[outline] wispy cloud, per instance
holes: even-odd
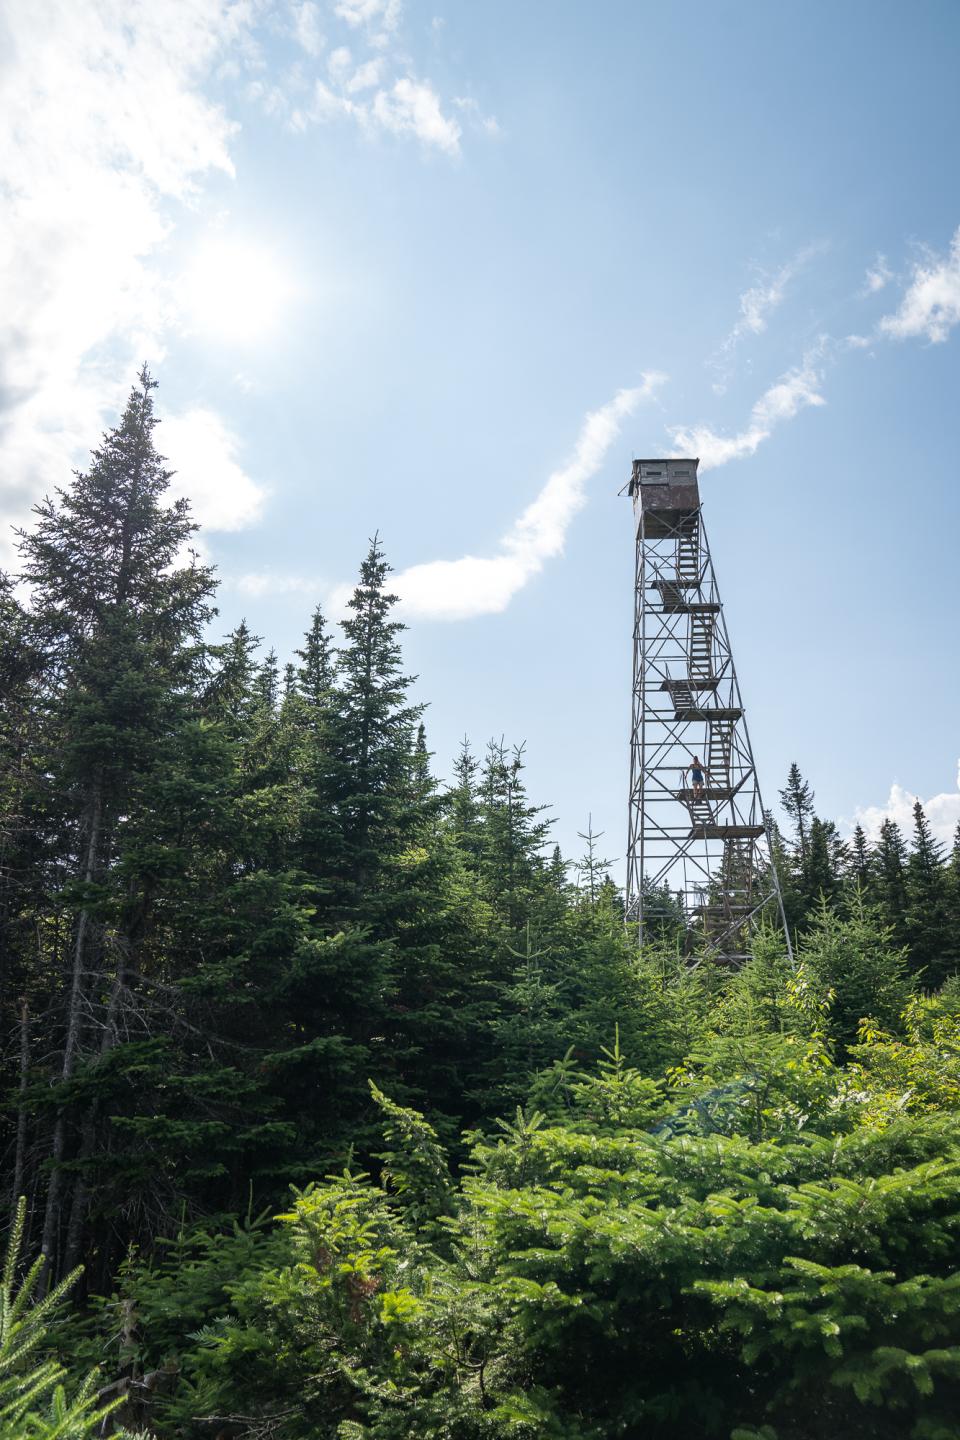
[[[877,839],[882,822],[887,819],[894,820],[908,836],[913,828],[913,806],[919,798],[935,838],[947,845],[951,845],[960,817],[960,762],[958,760],[957,789],[936,794],[925,800],[897,783],[892,784],[886,804],[857,809],[849,827],[858,822],[872,841]]]
[[[878,253],[872,266],[868,267],[865,276],[863,294],[868,295],[876,293],[883,289],[893,277],[885,256]]]
[[[778,425],[807,409],[827,403],[822,393],[824,362],[837,360],[844,353],[870,350],[872,343],[870,337],[853,333],[840,340],[823,334],[800,366],[786,373],[757,400],[752,409],[748,426],[734,435],[725,435],[704,424],[676,427],[669,430],[674,445],[683,453],[700,455],[703,469],[714,468],[732,460],[752,456]],[[900,339],[923,337],[936,344],[945,341],[954,327],[960,323],[960,228],[956,229],[946,257],[928,251],[916,265],[896,312],[880,319],[873,338]],[[767,282],[741,295],[741,319],[716,354],[722,357],[744,334],[764,329],[769,313],[781,301],[785,284],[816,249],[804,250]],[[884,289],[894,276],[884,255],[879,254],[866,273],[864,295]],[[723,385],[713,387],[722,393]]]
[[[735,351],[744,337],[762,334],[766,329],[770,316],[783,303],[789,283],[810,259],[822,250],[822,246],[809,246],[802,249],[775,272],[760,271],[757,281],[739,296],[740,315],[736,323],[707,363],[717,373],[713,389],[718,395],[725,392],[732,370]]]
[[[456,108],[461,111],[472,126],[491,137],[499,138],[504,133],[495,117],[484,114],[475,98],[462,96],[454,98],[453,103]]]
[[[397,30],[402,13],[402,5],[399,0],[336,0],[333,8],[336,15],[354,29],[365,28],[376,43],[382,37],[389,37]]]
[[[256,598],[266,596],[295,593],[315,596],[322,592],[326,584],[317,577],[300,576],[289,574],[282,574],[272,571],[248,572],[235,577],[225,576],[224,586],[241,594]]]
[[[503,611],[515,595],[554,557],[562,552],[570,522],[585,503],[587,482],[600,468],[626,420],[643,400],[651,398],[666,377],[653,372],[645,374],[639,386],[619,391],[608,403],[586,416],[570,459],[550,476],[539,493],[501,539],[497,554],[487,557],[467,556],[415,565],[397,574],[390,580],[406,616],[438,620],[458,620]]]
[[[768,439],[776,427],[806,408],[825,405],[826,401],[820,391],[823,376],[808,358],[801,366],[787,372],[763,393],[752,407],[748,426],[734,436],[724,436],[705,425],[671,428],[669,432],[676,453],[700,457],[702,470],[716,468],[730,461],[753,455],[761,444]]]
[[[368,118],[387,131],[397,135],[414,135],[425,145],[435,147],[452,156],[459,154],[460,148],[461,127],[455,120],[443,113],[439,96],[429,83],[417,80],[410,75],[397,79],[389,90],[379,90],[374,97]]]
[[[406,76],[396,80],[387,88],[381,88],[369,99],[353,98],[361,91],[377,84],[379,77],[368,62],[340,78],[334,70],[331,82],[316,80],[311,105],[294,113],[291,122],[295,129],[304,129],[308,124],[326,122],[339,118],[352,120],[368,133],[380,132],[415,137],[427,148],[436,148],[453,157],[460,155],[461,126],[452,118],[444,114],[440,99],[429,83]]]
[[[319,6],[312,0],[303,0],[291,7],[293,32],[296,42],[309,56],[316,58],[322,51],[326,42],[323,32]]]
[[[947,339],[953,327],[960,323],[960,227],[957,228],[947,256],[938,256],[931,252],[914,266],[911,280],[895,313],[881,318],[879,331],[895,340],[925,336],[931,343],[942,343]]]
[[[383,135],[415,139],[426,150],[435,150],[455,159],[460,156],[463,127],[452,110],[458,110],[474,130],[492,137],[501,134],[495,118],[484,114],[475,100],[456,97],[448,105],[430,78],[416,74],[397,37],[402,11],[396,0],[337,0],[332,9],[332,20],[339,23],[340,38],[350,42],[335,44],[328,54],[325,67],[304,76],[300,66],[294,69],[295,80],[286,99],[278,102],[278,90],[257,79],[248,91],[273,113],[285,110],[289,127],[300,132],[313,125],[344,121],[353,123],[368,136]],[[303,5],[296,11],[295,32],[301,47],[316,61],[322,48],[311,6],[306,22],[302,17]],[[306,25],[307,42],[299,34]]]

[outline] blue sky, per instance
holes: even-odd
[[[770,801],[794,758],[810,778],[821,814],[876,826],[884,812],[904,818],[919,794],[944,837],[960,817],[957,653],[957,417],[960,280],[957,66],[960,14],[955,4],[467,3],[330,0],[295,4],[182,0],[132,10],[118,0],[9,0],[0,23],[0,192],[6,220],[0,238],[0,444],[6,525],[69,472],[113,417],[142,358],[158,373],[163,446],[204,522],[203,545],[222,573],[221,626],[243,617],[289,658],[317,599],[335,611],[374,529],[383,535],[410,626],[407,642],[441,775],[465,732],[479,751],[491,735],[526,744],[531,793],[554,806],[566,851],[591,814],[609,856],[624,855],[633,551],[629,503],[617,497],[635,455],[699,453],[705,514],[766,798]]]

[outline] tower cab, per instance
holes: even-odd
[[[700,508],[697,474],[699,460],[694,458],[634,459],[629,491],[633,501],[636,526],[649,538],[665,538],[679,533]]]

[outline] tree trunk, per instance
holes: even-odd
[[[58,1109],[51,1142],[51,1171],[47,1192],[41,1247],[44,1262],[43,1289],[49,1286],[54,1270],[63,1201],[63,1163],[66,1147],[68,1110],[65,1104]],[[63,1084],[71,1079],[76,1067],[82,1033],[82,1009],[86,986],[85,960],[88,933],[90,926],[90,913],[85,905],[79,914],[74,946],[72,978],[60,1079]],[[95,780],[91,810],[91,821],[83,872],[84,882],[89,885],[97,874],[103,813],[103,790],[102,775],[98,775]]]
[[[27,1117],[25,1097],[29,1067],[29,1006],[27,998],[23,997],[21,1002],[19,1088],[14,1166],[10,1200],[11,1225],[23,1188],[27,1131]]]
[[[131,964],[136,964],[135,947],[145,921],[148,904],[146,897],[138,908],[134,903],[135,885],[131,879],[128,900],[127,934],[118,941],[118,961],[106,1013],[100,1048],[101,1061],[114,1049],[118,1041],[120,1019],[127,1003]],[[75,1182],[64,1248],[63,1272],[68,1273],[81,1263],[83,1234],[89,1199],[89,1186],[84,1172],[80,1168]],[[101,1108],[99,1099],[93,1099],[83,1119],[81,1138],[77,1158],[82,1161],[89,1160],[95,1151]]]

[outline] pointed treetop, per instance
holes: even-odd
[[[185,498],[169,503],[167,494],[172,473],[153,446],[152,430],[158,422],[153,413],[152,392],[157,386],[144,365],[118,425],[104,435],[101,445],[92,452],[89,468],[35,506],[36,523],[31,532],[17,532],[23,563],[22,576],[33,589],[35,608],[46,613],[52,623],[55,612],[65,645],[76,644],[122,606],[161,633],[197,637],[213,611],[209,601],[215,588],[212,568],[200,565],[188,545],[197,528]]]

